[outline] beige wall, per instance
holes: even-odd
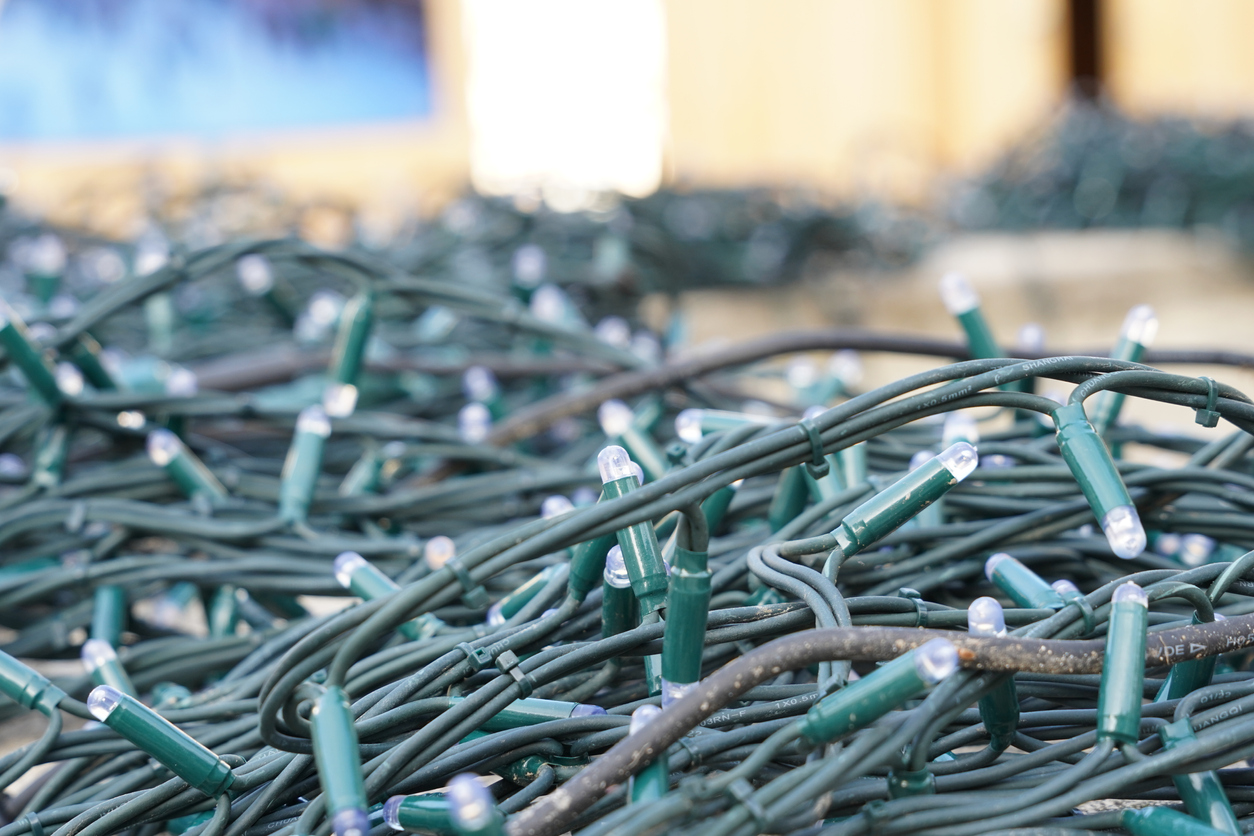
[[[973,167],[986,162],[1016,136],[1045,119],[1061,99],[1065,85],[1064,5],[1059,0],[793,0],[764,7],[754,0],[667,0],[670,122],[669,170],[673,180],[700,184],[801,183],[844,194],[870,191],[910,199],[922,198],[932,176],[945,166]]]
[[[1107,58],[1108,89],[1114,102],[1137,114],[1168,112],[1190,115],[1228,118],[1254,115],[1254,51],[1251,47],[1251,37],[1254,33],[1254,4],[1244,0],[1106,0]]]

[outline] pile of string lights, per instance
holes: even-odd
[[[1153,351],[1154,313],[1134,308],[1111,356],[1004,356],[963,279],[946,276],[940,297],[966,333],[964,343],[840,331],[797,333],[663,360],[622,319],[590,326],[558,287],[515,285],[508,295],[416,276],[365,254],[323,252],[292,241],[219,246],[151,264],[55,315],[36,299],[6,306],[0,340],[9,373],[0,392],[0,622],[7,630],[0,671],[4,718],[46,714],[46,734],[0,759],[7,836],[294,836],[646,834],[1057,834],[1079,829],[1161,834],[1239,834],[1254,822],[1254,717],[1247,649],[1254,645],[1253,403],[1225,382],[1170,374],[1145,364],[1251,365],[1247,355]],[[222,295],[233,313],[216,340],[222,356],[183,368],[133,348],[202,339],[169,301],[188,286]],[[859,393],[845,349],[940,357],[939,367]],[[840,362],[789,367],[790,402],[744,410],[742,381],[772,373],[765,360],[824,350]],[[1118,419],[1127,397],[1166,402],[1215,432],[1212,439],[1150,431]],[[31,275],[31,283],[56,298],[56,275]],[[1065,404],[1035,393],[1073,383]],[[299,289],[335,288],[343,305]]]

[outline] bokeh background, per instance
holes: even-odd
[[[934,281],[947,268],[968,272],[1006,344],[1026,321],[1044,325],[1048,346],[1087,350],[1109,345],[1128,306],[1147,301],[1160,309],[1160,345],[1248,347],[1246,321],[1254,296],[1246,254],[1254,235],[1254,69],[1254,5],[1237,0],[788,0],[182,0],[0,0],[0,184],[14,208],[49,222],[119,240],[133,239],[158,220],[191,247],[237,235],[301,235],[323,246],[389,246],[424,225],[462,223],[468,194],[505,196],[517,212],[602,217],[627,197],[670,201],[657,215],[679,241],[715,241],[727,217],[768,193],[775,217],[744,249],[745,268],[725,282],[701,262],[649,289],[641,310],[661,331],[678,311],[693,345],[800,327],[838,325],[957,335],[935,296]],[[866,245],[782,262],[775,245],[800,205],[841,217]]]

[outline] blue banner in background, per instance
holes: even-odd
[[[168,135],[208,138],[258,131],[408,120],[429,115],[432,105],[421,7],[417,0],[329,3],[317,0],[10,0],[0,3],[0,140],[72,140]]]

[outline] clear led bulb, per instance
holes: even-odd
[[[336,580],[343,588],[348,589],[351,585],[353,575],[359,570],[368,566],[367,561],[358,553],[351,551],[346,551],[339,554],[334,560],[333,569]]]
[[[1162,556],[1171,557],[1179,553],[1181,548],[1182,540],[1181,535],[1171,532],[1165,532],[1156,537],[1153,547],[1154,552]]]
[[[442,534],[428,539],[424,549],[424,560],[431,570],[439,570],[451,559],[456,555],[456,546],[452,539]]]
[[[981,300],[964,275],[958,272],[950,272],[943,275],[939,283],[939,289],[942,302],[950,314],[956,316],[966,313],[979,307]]]
[[[449,813],[455,828],[473,831],[487,826],[492,820],[495,808],[492,794],[479,781],[476,775],[469,774],[461,774],[454,777],[449,783],[447,795],[450,804]]]
[[[358,389],[355,385],[343,383],[329,383],[323,390],[322,404],[327,415],[337,418],[345,418],[351,416],[355,410],[359,395]]]
[[[462,374],[462,390],[468,400],[484,403],[494,398],[499,390],[499,385],[495,375],[489,368],[481,365],[475,365],[467,368]]]
[[[701,683],[673,683],[663,678],[662,685],[661,701],[663,708],[667,707],[680,699],[695,689]]]
[[[630,577],[627,570],[620,545],[613,545],[607,554],[603,576],[604,582],[613,588],[622,589],[630,588]]]
[[[1015,344],[1019,348],[1032,353],[1043,351],[1045,344],[1045,333],[1043,327],[1037,323],[1026,323],[1019,328]]]
[[[629,727],[629,733],[633,734],[643,729],[659,715],[662,713],[662,709],[656,705],[646,704],[638,707],[632,712]]]
[[[655,364],[661,361],[663,353],[661,344],[657,337],[651,333],[645,331],[641,331],[634,334],[631,341],[630,350],[636,357],[649,364]]]
[[[458,412],[458,435],[465,444],[479,444],[486,440],[491,430],[492,422],[490,411],[484,404],[477,402],[471,402],[463,406]]]
[[[1148,607],[1148,599],[1146,593],[1140,586],[1133,582],[1127,582],[1118,586],[1112,596],[1112,604],[1127,602],[1138,604],[1144,607]]]
[[[549,284],[543,284],[536,288],[531,298],[529,307],[531,314],[541,321],[551,324],[560,324],[564,318],[567,310],[567,298],[565,293],[555,285]]]
[[[1069,595],[1082,595],[1080,590],[1072,581],[1065,579],[1059,579],[1050,584],[1051,588],[1060,595],[1065,597]]]
[[[846,386],[856,386],[862,382],[864,371],[860,356],[855,350],[846,349],[835,352],[831,357],[828,364],[829,373],[839,380]]]
[[[786,379],[790,386],[798,390],[806,389],[814,385],[818,379],[818,371],[816,365],[809,357],[799,356],[790,361],[786,369]]]
[[[192,397],[198,393],[198,380],[196,374],[189,369],[179,365],[171,365],[167,376],[164,382],[164,390],[167,395],[173,397]]]
[[[979,459],[976,449],[971,444],[964,442],[959,442],[942,451],[937,457],[940,461],[958,481],[962,481],[974,471],[978,465]]]
[[[675,431],[678,438],[686,443],[691,444],[699,442],[703,436],[702,425],[703,410],[695,408],[690,408],[681,411],[675,418]]]
[[[1155,339],[1158,328],[1158,320],[1154,310],[1151,306],[1142,304],[1132,308],[1126,316],[1121,329],[1121,336],[1127,340],[1145,347],[1150,347]]]
[[[85,641],[80,650],[80,658],[85,668],[89,673],[93,673],[100,668],[117,660],[116,650],[105,640],[92,638]]]
[[[1204,564],[1210,556],[1215,547],[1215,541],[1211,538],[1201,534],[1193,533],[1184,535],[1181,539],[1179,552],[1178,552],[1181,562],[1190,567],[1196,567]]]
[[[1002,636],[1006,634],[1006,628],[1003,608],[997,600],[991,597],[984,596],[974,600],[968,607],[968,634],[976,636]]]
[[[995,573],[999,565],[1008,560],[1015,560],[1011,555],[1004,553],[997,553],[990,556],[985,563],[984,572],[987,579],[992,582]]]
[[[405,828],[400,824],[399,817],[400,806],[407,796],[401,795],[393,795],[384,803],[383,810],[383,818],[386,824],[392,829],[396,831],[403,831]]]
[[[947,413],[942,430],[942,447],[948,447],[960,441],[965,441],[972,445],[978,445],[979,437],[979,430],[975,419],[968,413],[961,411]]]
[[[957,650],[951,642],[941,637],[929,641],[913,651],[913,659],[916,671],[921,679],[930,685],[935,685],[955,672],[959,666],[959,659]]]
[[[558,494],[546,497],[542,502],[541,507],[541,517],[545,519],[550,519],[570,512],[575,510],[575,506],[570,499],[563,495]]]
[[[183,449],[183,442],[173,433],[165,428],[153,430],[148,436],[146,442],[146,450],[151,461],[158,467],[166,467]]]
[[[570,718],[607,715],[607,710],[597,705],[585,704],[578,704],[572,711]]]
[[[802,419],[806,421],[810,421],[820,416],[826,412],[827,408],[820,405],[812,405],[803,412]]]
[[[603,318],[595,326],[594,333],[599,340],[614,347],[626,350],[630,347],[632,337],[630,325],[624,318],[612,315]]]
[[[52,233],[46,233],[36,238],[30,245],[26,257],[26,269],[32,273],[49,276],[58,276],[64,271],[66,263],[66,250],[64,244],[58,236]]]
[[[602,403],[598,409],[598,419],[603,432],[609,437],[614,438],[620,436],[629,431],[634,419],[634,414],[629,406],[620,400],[612,399]]]
[[[262,255],[254,253],[243,256],[236,261],[236,273],[239,283],[246,293],[252,296],[260,296],[271,290],[274,284],[273,274],[268,260]]]
[[[68,397],[77,397],[83,393],[85,386],[83,374],[76,366],[68,362],[60,362],[55,365],[54,376],[58,390]]]
[[[336,836],[368,836],[370,829],[368,814],[364,809],[354,807],[341,810],[334,814],[332,818],[333,830]]]
[[[1110,509],[1101,521],[1101,526],[1112,551],[1119,557],[1126,559],[1135,558],[1143,552],[1146,546],[1146,535],[1135,506],[1131,505],[1121,505]]]
[[[514,281],[522,287],[533,288],[539,285],[545,278],[547,271],[547,257],[544,250],[536,244],[527,244],[518,248],[513,254],[511,260],[511,265]]]
[[[87,698],[87,707],[94,718],[103,723],[123,700],[123,694],[114,687],[107,685],[101,685],[92,689]]]
[[[625,449],[615,444],[602,449],[597,458],[598,470],[603,484],[618,480],[634,474],[633,462]]]
[[[301,410],[296,421],[296,432],[301,433],[311,433],[325,438],[331,435],[331,424],[323,408],[318,405],[313,405]]]

